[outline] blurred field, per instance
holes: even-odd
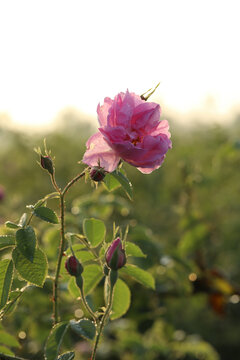
[[[111,232],[113,220],[119,225],[130,224],[129,238],[141,247],[148,257],[138,261],[155,276],[157,284],[156,293],[137,284],[128,282],[133,289],[132,306],[125,317],[112,323],[107,327],[104,340],[99,349],[99,359],[114,360],[160,359],[205,360],[235,360],[240,351],[239,335],[240,331],[240,241],[240,182],[239,178],[240,154],[240,123],[238,118],[232,126],[208,125],[193,125],[183,127],[169,119],[171,125],[173,149],[168,153],[163,167],[148,176],[125,164],[124,168],[134,187],[134,203],[129,201],[121,189],[112,194],[107,193],[102,185],[96,190],[88,183],[78,182],[68,194],[66,223],[68,231],[81,228],[82,218],[91,216],[103,219]],[[32,148],[42,146],[44,137],[55,158],[57,182],[62,186],[83,168],[83,164],[78,164],[84,152],[86,139],[95,131],[89,124],[74,120],[70,116],[56,126],[54,131],[29,135],[0,126],[0,184],[4,193],[0,202],[0,233],[5,233],[4,221],[17,221],[27,206],[52,191],[49,177],[37,164],[38,157]],[[17,354],[28,359],[42,359],[42,349],[51,325],[51,285],[47,282],[43,289],[32,288],[23,297],[17,310],[3,321],[3,326],[12,334],[26,333],[26,338],[20,340],[22,347],[16,350]],[[58,234],[50,225],[36,223],[40,245],[46,248],[51,273],[58,246]],[[73,336],[66,340],[64,347],[71,350],[73,342],[78,354],[76,359],[88,359],[88,343]],[[67,320],[79,307],[79,302],[64,293],[64,283],[61,307],[66,309]],[[91,300],[95,306],[101,306],[102,283]],[[58,211],[57,205],[53,200],[52,205]],[[0,251],[0,256],[5,257],[5,251]],[[15,282],[16,287],[22,285]]]

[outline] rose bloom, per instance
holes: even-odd
[[[103,106],[98,105],[97,112],[100,126],[99,131],[89,138],[86,144],[87,148],[82,161],[90,166],[101,166],[108,172],[114,171],[117,167],[120,160],[121,159],[135,167],[143,173],[148,174],[160,167],[165,157],[168,150],[172,145],[170,138],[169,127],[167,120],[160,121],[160,116],[161,110],[159,104],[142,100],[140,96],[128,91],[125,93],[119,93],[113,100],[109,98],[105,98]]]

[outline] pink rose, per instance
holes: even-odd
[[[143,173],[147,174],[160,167],[165,157],[168,150],[172,145],[170,138],[169,127],[167,120],[160,121],[160,107],[157,103],[143,101],[139,95],[127,92],[118,94],[113,100],[109,98],[105,98],[103,106],[98,105],[97,111],[100,127],[98,132],[89,138],[86,144],[87,148],[82,161],[90,166],[102,166],[106,171],[111,172],[116,169],[120,160],[121,159],[136,167]]]

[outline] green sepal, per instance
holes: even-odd
[[[109,277],[110,281],[110,285],[112,289],[113,289],[113,288],[116,283],[118,279],[118,271],[112,270],[110,270]]]
[[[6,227],[9,228],[14,229],[18,229],[20,226],[17,224],[10,221],[6,221],[5,224]]]

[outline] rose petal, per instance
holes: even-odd
[[[87,149],[83,157],[83,162],[90,166],[97,166],[99,165],[104,168],[107,172],[111,172],[115,170],[120,160],[120,158],[116,152],[111,148],[109,146],[100,132],[99,132],[97,133],[96,133],[88,139],[87,144],[86,142]]]
[[[113,100],[107,97],[104,99],[104,103],[101,107],[99,103],[97,109],[98,116],[98,120],[100,125],[103,126],[107,125],[107,119],[110,107],[112,106],[113,102]]]
[[[131,124],[133,129],[143,130],[144,133],[148,133],[152,128],[154,128],[158,125],[160,118],[160,108],[159,104],[152,103],[148,103],[144,101],[144,102],[135,108],[133,116],[131,120]]]

